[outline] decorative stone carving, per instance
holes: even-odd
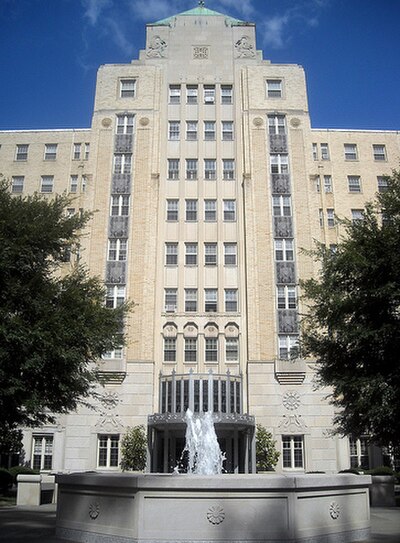
[[[126,262],[107,262],[106,267],[106,283],[115,284],[125,284],[126,280]]]
[[[278,284],[292,284],[296,282],[295,266],[294,262],[276,262],[276,275]]]
[[[278,216],[274,218],[274,230],[275,238],[289,238],[293,237],[292,217],[282,217]]]
[[[278,327],[280,333],[298,333],[297,311],[295,310],[278,310]]]
[[[192,322],[189,323],[188,322],[184,328],[184,337],[197,337],[198,333],[198,329],[196,325]]]
[[[207,324],[204,329],[205,337],[214,337],[214,338],[218,337],[218,331],[219,333],[218,326],[214,323],[213,322]]]
[[[209,47],[207,46],[193,46],[193,59],[201,59],[199,60],[208,59],[209,57]]]
[[[282,401],[284,407],[290,411],[295,410],[299,407],[300,403],[300,397],[298,393],[294,391],[286,391],[283,396]]]
[[[99,398],[100,402],[105,408],[112,409],[116,407],[120,401],[119,397],[117,392],[113,391],[107,391],[100,395]]]
[[[114,148],[115,152],[122,153],[130,152],[132,151],[133,141],[133,135],[131,134],[117,134],[115,137]]]
[[[300,119],[296,118],[292,118],[290,122],[290,125],[295,128],[299,127],[301,123]]]
[[[166,337],[172,338],[173,337],[177,337],[177,328],[175,324],[171,323],[168,323],[164,326],[163,331],[163,336]]]
[[[102,411],[95,425],[99,429],[104,432],[111,432],[119,430],[123,428],[123,425],[119,418],[119,415],[110,411]]]
[[[228,323],[225,328],[225,336],[228,337],[238,337],[239,335],[239,329],[236,323],[231,323]]]
[[[210,523],[214,525],[218,525],[222,523],[224,521],[225,517],[225,512],[222,506],[218,505],[214,506],[212,506],[208,509],[207,514],[207,518]]]
[[[112,122],[111,118],[107,118],[107,117],[102,119],[101,124],[104,128],[108,128],[111,127],[112,123]]]
[[[93,520],[97,519],[98,515],[99,517],[100,510],[100,506],[98,502],[91,502],[89,506],[89,517]]]
[[[131,185],[131,174],[113,174],[112,181],[112,192],[118,194],[129,194]]]
[[[109,224],[109,238],[128,238],[128,217],[120,216],[111,216]]]
[[[271,174],[271,176],[272,192],[276,194],[290,194],[290,179],[289,174]]]
[[[270,145],[270,151],[275,153],[279,153],[288,152],[287,137],[286,135],[280,134],[271,134],[269,135]]]
[[[340,515],[340,506],[337,502],[333,501],[332,501],[329,506],[329,513],[332,519],[337,520]]]
[[[250,40],[251,39],[247,36],[243,36],[235,43],[235,47],[237,54],[237,58],[254,58],[255,56],[255,52],[254,47]]]
[[[146,117],[142,117],[139,121],[139,123],[141,126],[145,126],[149,125],[150,119]]]
[[[167,43],[159,36],[157,35],[152,37],[148,48],[146,54],[147,58],[166,58],[166,53]]]
[[[288,415],[284,413],[278,427],[285,429],[283,430],[296,431],[303,430],[303,429],[308,427],[303,420],[301,415],[294,413]]]
[[[260,117],[255,117],[253,120],[253,122],[254,126],[259,127],[263,126],[264,123],[262,118]]]

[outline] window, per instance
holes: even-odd
[[[166,288],[165,291],[165,311],[168,312],[176,312],[177,308],[177,288]]]
[[[197,221],[197,200],[196,200],[188,199],[190,200],[186,200],[186,221]]]
[[[223,179],[226,180],[233,180],[235,177],[235,163],[234,159],[224,159],[222,160],[223,168]]]
[[[204,178],[209,180],[213,180],[216,179],[216,160],[214,159],[204,159]]]
[[[106,301],[106,307],[113,308],[119,307],[125,301],[126,291],[126,286],[107,286]]]
[[[205,312],[217,312],[217,289],[205,289]]]
[[[374,160],[379,161],[386,161],[386,150],[385,145],[373,145],[373,152]]]
[[[117,348],[113,349],[115,350],[109,351],[108,351],[102,354],[102,358],[105,359],[122,359],[123,357],[123,348],[121,347]]]
[[[369,469],[369,460],[368,441],[367,437],[361,437],[360,439],[356,439],[351,437],[349,439],[350,461],[350,468],[358,468]]]
[[[321,228],[324,227],[324,215],[323,210],[321,207],[319,210],[319,223]]]
[[[119,154],[114,154],[114,168],[113,173],[116,174],[126,174],[131,172],[131,163],[132,155],[129,153],[117,153]]]
[[[33,435],[33,441],[32,454],[31,465],[32,469],[37,470],[52,470],[53,450],[53,435]]]
[[[78,188],[78,175],[71,175],[70,178],[70,192],[72,193],[76,193]]]
[[[178,262],[178,243],[174,242],[167,242],[165,245],[165,264],[168,266],[177,266]]]
[[[126,261],[127,255],[127,239],[117,238],[119,239],[109,239],[108,252],[108,261]]]
[[[178,207],[180,202],[176,199],[168,199],[167,202],[167,221],[178,221],[179,211]]]
[[[198,86],[196,85],[187,85],[186,88],[186,92],[187,104],[197,104],[198,100]]]
[[[110,468],[119,466],[119,434],[114,434],[108,435],[102,434],[104,435],[98,435],[98,467]]]
[[[275,239],[275,257],[276,261],[294,261],[294,248],[293,239]]]
[[[215,129],[215,125],[216,125],[215,121],[204,121],[204,139],[208,141],[212,141],[215,140],[215,136],[216,134]]]
[[[286,134],[286,129],[285,116],[283,115],[269,115],[268,118],[269,134],[274,135],[278,135],[278,134],[282,135]]]
[[[24,176],[13,176],[12,178],[11,191],[13,193],[21,193],[23,192],[24,184]]]
[[[281,196],[273,196],[273,215],[276,216],[290,216],[292,215],[291,208],[291,197],[289,196],[285,196],[279,195]]]
[[[238,338],[226,338],[225,343],[225,352],[226,362],[237,362],[239,358],[239,345]]]
[[[278,79],[271,79],[267,80],[267,94],[268,98],[281,98],[282,96],[282,80]]]
[[[204,202],[204,220],[207,222],[215,222],[217,219],[217,204],[216,200],[206,199]]]
[[[283,468],[292,469],[304,469],[304,455],[303,436],[299,435],[282,435],[282,458]]]
[[[89,159],[90,149],[90,144],[88,143],[83,144],[85,145],[85,152],[84,159],[87,160]]]
[[[221,85],[221,103],[224,104],[232,104],[233,98],[233,89],[232,85]]]
[[[357,155],[357,148],[356,144],[344,144],[345,160],[357,160],[358,156]]]
[[[181,86],[179,85],[170,85],[169,88],[169,103],[172,104],[178,104],[180,103],[181,93]]]
[[[358,176],[348,176],[348,189],[350,193],[360,193],[361,191],[361,178]]]
[[[81,188],[82,192],[85,192],[86,190],[86,186],[87,178],[85,174],[83,174],[81,180]]]
[[[171,140],[179,140],[180,138],[180,121],[169,121],[168,124],[168,139]]]
[[[320,193],[321,191],[321,182],[320,177],[321,176],[318,175],[314,176],[315,182],[315,189],[317,193]]]
[[[238,310],[238,294],[237,289],[225,289],[225,311],[228,312],[237,312]]]
[[[44,160],[54,160],[56,159],[57,151],[57,144],[45,144],[45,149]]]
[[[221,122],[222,136],[222,140],[227,141],[232,141],[233,139],[233,121],[223,121]]]
[[[164,362],[176,362],[176,338],[164,338]]]
[[[185,338],[185,342],[184,359],[185,362],[196,362],[197,360],[197,338]]]
[[[388,188],[388,178],[383,176],[378,176],[377,178],[378,192],[385,192]]]
[[[353,223],[355,222],[362,221],[364,218],[364,210],[362,209],[352,209],[351,212],[352,217],[352,221]]]
[[[278,335],[279,349],[279,358],[285,360],[289,359],[293,356],[297,354],[298,342],[298,335]]]
[[[197,266],[198,247],[197,243],[185,243],[185,265],[190,266]]]
[[[73,159],[75,160],[79,160],[81,157],[81,143],[74,143],[73,146]]]
[[[26,161],[28,158],[28,153],[29,145],[27,144],[18,144],[16,147],[16,151],[15,160],[18,161]]]
[[[325,193],[332,193],[333,191],[332,179],[331,175],[324,175],[324,189]]]
[[[54,176],[42,176],[41,179],[41,189],[40,189],[42,193],[53,193]]]
[[[204,103],[207,104],[215,104],[215,85],[204,85]]]
[[[116,132],[118,134],[132,134],[134,130],[134,115],[132,114],[124,114],[122,115],[117,115],[117,119]]]
[[[226,221],[231,222],[236,220],[236,201],[234,200],[224,200],[223,203],[223,220]]]
[[[197,289],[185,289],[185,311],[188,312],[196,312],[197,310]]]
[[[227,266],[236,266],[237,264],[237,244],[235,243],[224,243],[224,265]]]
[[[329,147],[327,143],[321,143],[320,145],[321,155],[321,159],[324,160],[330,160]]]
[[[289,172],[288,157],[288,155],[284,154],[272,154],[271,156],[270,154],[271,173],[280,174],[284,174]]]
[[[333,228],[335,225],[335,214],[334,209],[330,208],[329,208],[326,210],[327,214],[327,225],[329,228]]]
[[[312,143],[312,151],[313,159],[314,161],[318,160],[318,147],[317,143]]]
[[[111,201],[110,216],[129,216],[130,199],[130,195],[111,195]]]
[[[120,97],[123,98],[135,97],[136,89],[136,80],[134,79],[121,79],[120,82]]]
[[[187,121],[186,124],[186,139],[190,141],[194,141],[197,140],[198,136],[198,122],[196,121]]]
[[[205,362],[218,362],[218,339],[216,338],[206,338],[205,341]]]
[[[296,309],[297,305],[296,300],[296,286],[277,286],[277,305],[278,309]]]
[[[204,257],[206,266],[216,266],[217,264],[217,243],[205,243],[204,246],[205,253]]]
[[[168,179],[173,180],[179,179],[179,159],[168,159]]]
[[[186,159],[186,179],[191,180],[196,180],[198,177],[198,160],[196,159]]]

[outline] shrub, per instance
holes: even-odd
[[[390,467],[386,466],[380,466],[369,470],[364,473],[366,473],[370,475],[381,475],[392,476],[394,473],[392,469]]]
[[[12,486],[13,482],[13,477],[9,471],[3,468],[0,468],[0,491],[3,492],[7,491]]]
[[[122,454],[121,469],[124,471],[143,471],[146,465],[147,449],[147,441],[145,429],[143,425],[139,425],[128,429],[125,435],[123,436],[121,444],[121,456]]]
[[[273,438],[272,434],[266,430],[266,428],[259,424],[256,425],[256,461],[257,471],[272,471],[278,462],[280,454],[276,449],[276,442]]]
[[[360,473],[358,469],[356,468],[348,468],[350,469],[345,469],[338,472],[341,473],[349,473],[359,475]]]
[[[14,466],[9,469],[9,471],[13,478],[13,483],[17,485],[17,476],[20,474],[34,474],[38,472],[36,471],[31,468],[27,466]]]

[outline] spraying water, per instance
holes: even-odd
[[[185,420],[187,425],[186,434],[186,442],[184,452],[188,453],[188,473],[207,475],[221,474],[225,457],[221,451],[218,443],[211,411],[203,413],[195,416],[189,409],[186,411]]]

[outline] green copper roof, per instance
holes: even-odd
[[[226,15],[209,9],[204,6],[204,2],[200,1],[197,7],[170,17],[151,23],[151,25],[169,25],[170,23],[175,17],[180,16],[222,16],[232,24],[237,25],[242,25],[247,23],[238,19],[233,18]]]

